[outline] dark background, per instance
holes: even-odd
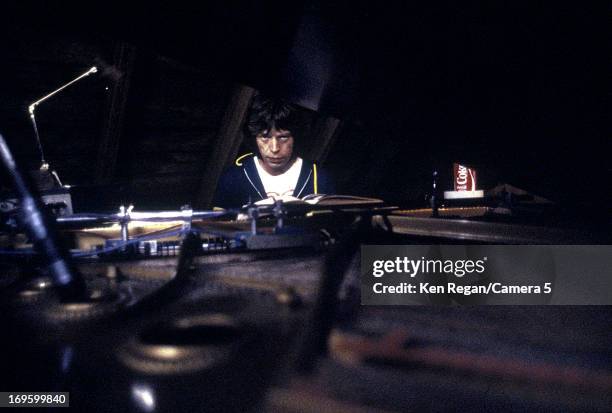
[[[339,192],[376,196],[401,204],[422,205],[434,170],[441,172],[443,189],[451,189],[452,162],[456,161],[477,167],[481,189],[505,182],[548,198],[579,214],[592,214],[589,207],[609,220],[611,166],[607,163],[609,150],[609,8],[606,2],[573,3],[518,1],[446,3],[336,2],[332,5],[314,2],[220,2],[216,5],[179,3],[130,5],[110,3],[21,3],[1,6],[0,129],[16,153],[32,167],[39,166],[35,140],[26,112],[26,106],[96,64],[102,71],[43,103],[36,112],[48,160],[65,182],[80,187],[90,207],[115,208],[118,197],[141,208],[175,208],[189,201],[211,156],[219,126],[233,87],[237,82],[288,98],[325,116],[335,116],[343,121],[324,166],[335,176]],[[95,185],[94,174],[100,140],[108,114],[109,88],[124,74],[114,66],[118,48],[129,47],[134,56],[116,168],[107,186]]]

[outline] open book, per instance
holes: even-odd
[[[274,205],[277,200],[281,200],[283,203],[294,204],[305,204],[326,206],[359,205],[381,205],[385,202],[379,199],[347,195],[311,194],[301,198],[291,196],[271,197],[254,203],[257,205]]]

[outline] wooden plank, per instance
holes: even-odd
[[[118,45],[115,53],[114,64],[123,75],[113,83],[109,103],[108,116],[99,147],[94,179],[96,184],[110,184],[114,178],[121,138],[131,75],[133,70],[136,53],[135,47],[123,42]]]
[[[236,85],[233,91],[221,123],[218,135],[213,152],[208,161],[204,175],[200,182],[194,204],[194,208],[203,209],[210,208],[211,204],[218,181],[225,167],[229,166],[236,156],[243,139],[242,127],[246,117],[250,103],[255,91],[253,88],[242,85]]]
[[[217,132],[204,132],[197,136],[192,132],[188,134],[173,134],[171,139],[167,139],[167,136],[157,136],[150,134],[138,144],[138,154],[143,155],[155,153],[176,152],[180,152],[199,153],[203,152],[210,153],[210,150],[213,146],[214,139],[216,138]]]
[[[332,117],[327,117],[317,121],[314,126],[312,137],[312,145],[309,152],[309,158],[314,161],[320,164],[324,163],[335,140],[339,133],[341,122],[339,119]]]
[[[132,179],[147,177],[153,179],[160,176],[169,175],[185,175],[194,174],[201,171],[201,167],[196,163],[184,163],[174,162],[171,160],[160,160],[156,161],[150,158],[149,160],[145,159],[140,161],[137,168],[134,168],[132,172]]]

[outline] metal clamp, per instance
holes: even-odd
[[[250,218],[251,222],[251,234],[253,235],[257,235],[257,220],[259,216],[259,212],[258,207],[254,205],[250,205],[248,208],[247,213],[248,211],[248,217]]]
[[[283,201],[279,199],[275,201],[275,205],[273,209],[274,216],[277,220],[276,225],[276,229],[279,230],[283,228],[284,222],[284,218],[287,214],[286,208],[284,207],[283,202]]]
[[[129,223],[131,219],[130,214],[134,207],[135,206],[131,205],[126,209],[124,205],[121,205],[119,209],[119,221],[121,228],[121,239],[125,244],[129,239]]]
[[[181,214],[183,219],[183,223],[182,228],[184,232],[185,233],[189,233],[187,232],[191,231],[193,215],[193,208],[189,205],[185,205],[181,207]]]

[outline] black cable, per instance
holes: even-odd
[[[44,257],[45,263],[62,300],[70,301],[82,299],[85,294],[85,284],[82,277],[71,264],[69,251],[61,245],[52,221],[48,215],[34,187],[29,181],[27,176],[22,173],[17,162],[2,135],[0,135],[0,156],[3,164],[9,174],[15,190],[20,199],[20,207],[18,217],[19,222],[33,242],[35,250]]]

